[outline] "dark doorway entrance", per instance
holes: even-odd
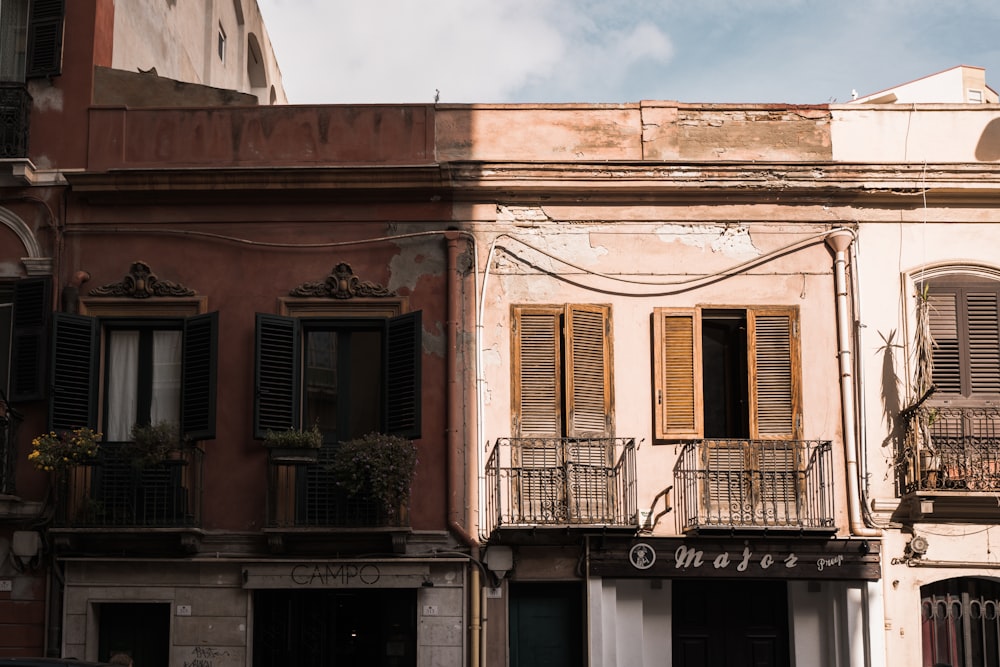
[[[510,649],[510,667],[577,667],[583,663],[584,630],[582,612],[583,606],[582,587],[579,583],[514,584],[510,585],[509,615]]]
[[[99,630],[98,661],[106,662],[116,653],[126,653],[132,657],[135,664],[144,667],[169,667],[170,605],[163,603],[103,603],[98,606]]]
[[[363,665],[373,667],[416,667],[416,591],[412,589],[373,589],[363,591],[341,590],[259,590],[254,593],[254,624],[253,667],[350,667]]]
[[[711,581],[674,580],[672,585],[673,667],[786,667],[790,665],[789,649],[787,592],[785,582],[715,580]]]

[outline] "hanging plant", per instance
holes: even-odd
[[[382,504],[390,516],[408,503],[411,486],[417,462],[417,451],[412,441],[404,437],[377,433],[371,433],[362,437],[340,443],[332,459],[331,468],[339,486],[351,495],[367,497]]]
[[[27,456],[36,469],[47,471],[60,471],[95,460],[99,449],[99,444],[102,434],[87,427],[83,427],[72,430],[52,431],[36,436],[32,441],[32,450]]]

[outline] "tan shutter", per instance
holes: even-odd
[[[515,306],[512,313],[513,342],[512,359],[512,390],[514,433],[520,437],[538,436],[559,437],[562,433],[561,410],[560,319],[562,308]]]
[[[746,441],[728,440],[706,440],[701,447],[703,472],[702,482],[705,495],[704,516],[702,520],[709,525],[740,525],[750,520],[752,511],[750,480],[748,473],[747,446]]]
[[[932,351],[932,380],[938,394],[962,394],[961,369],[961,361],[958,328],[958,293],[953,289],[942,289],[931,286],[927,299],[927,314],[930,333],[933,344]]]
[[[566,367],[566,381],[567,437],[609,437],[612,430],[612,403],[610,313],[610,306],[570,305],[566,307]]]
[[[654,312],[654,400],[656,439],[679,439],[703,437],[704,419],[701,362],[701,325],[699,309],[656,308]]]
[[[968,329],[970,391],[972,396],[1000,394],[1000,337],[998,333],[998,296],[995,289],[966,288],[965,293],[965,300]]]
[[[758,439],[798,439],[800,430],[800,373],[797,308],[767,308],[747,310],[751,437]]]

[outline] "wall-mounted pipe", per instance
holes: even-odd
[[[854,535],[862,537],[878,537],[882,532],[866,525],[862,517],[859,470],[858,464],[859,446],[857,435],[855,393],[851,347],[851,311],[848,306],[848,286],[846,266],[848,249],[855,238],[855,233],[848,229],[836,229],[825,238],[827,243],[834,253],[834,270],[836,301],[836,315],[838,335],[838,352],[843,420],[843,439],[844,443],[850,531]]]

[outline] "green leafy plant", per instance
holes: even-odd
[[[332,459],[331,468],[340,486],[350,495],[362,495],[382,503],[386,511],[391,514],[408,502],[411,486],[417,463],[417,450],[411,440],[400,436],[371,433],[359,438],[340,443]]]
[[[27,457],[37,470],[54,471],[64,470],[95,459],[99,449],[98,442],[103,435],[87,427],[83,427],[66,431],[52,431],[38,435],[32,441],[32,450]]]
[[[267,430],[263,442],[266,447],[273,449],[319,449],[322,445],[323,437],[318,425],[314,425],[308,429],[297,429],[291,428],[279,431]]]
[[[181,442],[177,423],[170,421],[162,420],[152,424],[135,424],[131,431],[131,440],[127,448],[128,453],[133,463],[139,466],[155,465],[169,458],[172,452],[179,450]]]

